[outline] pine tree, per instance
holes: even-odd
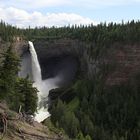
[[[37,94],[38,90],[34,87],[33,88],[33,84],[28,78],[28,77],[24,78],[19,78],[18,82],[17,83],[17,92],[20,97],[22,96],[24,98],[20,98],[19,104],[20,103],[21,103],[23,111],[27,114],[32,115],[34,115],[34,112],[37,111],[37,101],[38,99]]]
[[[1,64],[0,79],[0,89],[1,97],[4,98],[8,97],[10,94],[14,94],[15,86],[17,78],[17,76],[19,69],[20,61],[18,57],[13,51],[12,45],[9,45],[11,46],[7,49],[6,53],[3,54],[3,60]]]

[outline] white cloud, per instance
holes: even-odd
[[[0,19],[1,19],[13,25],[15,25],[19,27],[28,27],[30,25],[31,27],[40,26],[49,26],[47,27],[56,26],[62,26],[76,24],[85,24],[83,25],[92,24],[90,23],[97,24],[94,21],[88,18],[83,17],[79,15],[72,13],[53,13],[43,14],[39,12],[34,12],[30,13],[24,10],[19,9],[11,7],[9,8],[4,8],[6,9],[0,8]]]
[[[127,5],[136,4],[140,5],[140,0],[76,0],[27,0],[0,0],[0,19],[2,19],[7,22],[20,27],[27,27],[30,25],[31,27],[40,26],[62,26],[70,24],[87,24],[92,23],[96,24],[94,21],[88,18],[72,13],[67,13],[67,10],[70,11],[73,9],[75,10],[73,11],[84,13],[91,16],[91,14],[94,16],[94,13],[91,13],[94,8],[95,9],[100,9],[106,7],[112,6]],[[58,13],[53,13],[46,14],[45,12],[51,9],[51,11],[56,11],[57,7],[58,9]],[[63,11],[63,13],[60,13],[59,11]],[[37,12],[40,11],[42,12]]]

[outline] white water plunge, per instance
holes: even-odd
[[[31,55],[32,74],[33,76],[34,86],[39,90],[38,95],[38,104],[37,111],[35,115],[35,120],[39,122],[43,121],[45,119],[50,116],[49,112],[48,111],[48,95],[50,90],[58,87],[57,84],[60,80],[60,78],[58,76],[54,78],[50,78],[45,80],[42,80],[41,71],[40,65],[38,59],[33,43],[30,40],[29,42],[29,48]]]

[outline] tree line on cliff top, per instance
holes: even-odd
[[[96,26],[92,25],[94,24],[86,25],[79,25],[81,26],[76,25],[63,27],[53,27],[49,28],[44,26],[45,27],[41,27],[31,28],[31,27],[23,29],[12,26],[8,24],[7,24],[3,21],[0,22],[0,36],[3,40],[7,41],[11,39],[13,35],[14,36],[23,36],[27,39],[38,39],[44,38],[48,39],[48,38],[52,39],[57,38],[63,38],[80,39],[78,40],[89,42],[99,43],[99,41],[104,41],[107,43],[111,43],[116,41],[121,42],[126,42],[126,43],[130,42],[132,43],[140,41],[140,37],[139,39],[140,33],[140,21],[135,22],[133,19],[132,21],[125,23],[122,20],[122,23],[112,23],[101,23]]]

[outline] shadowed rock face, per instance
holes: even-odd
[[[36,51],[38,55],[39,62],[41,67],[42,75],[43,80],[48,78],[55,77],[57,74],[62,79],[61,83],[58,84],[63,85],[63,86],[69,84],[74,78],[78,69],[79,65],[78,57],[73,49],[76,45],[74,41],[63,39],[65,40],[60,40],[51,42],[47,41],[34,42],[34,44]]]
[[[61,77],[65,82],[68,81],[72,81],[75,76],[76,70],[77,72],[78,63],[77,59],[73,56],[69,55],[61,55],[59,56],[53,56],[49,58],[48,58],[44,56],[44,58],[39,59],[41,66],[42,74],[42,78],[45,79],[57,76],[57,75],[61,76]]]
[[[78,67],[78,59],[72,54],[65,53],[59,54],[55,54],[55,53],[51,55],[47,55],[49,52],[48,53],[46,49],[46,54],[44,54],[44,55],[38,52],[38,49],[36,49],[38,56],[39,62],[41,67],[42,79],[45,80],[45,79],[54,77],[58,75],[62,80],[59,86],[63,85],[64,86],[70,83],[74,78],[76,74]],[[54,49],[51,50],[54,51]]]

